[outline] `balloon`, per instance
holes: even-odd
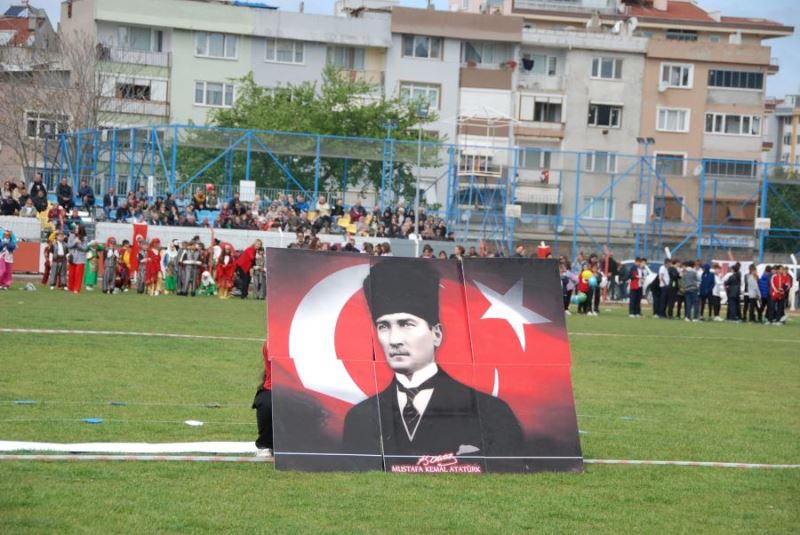
[[[577,294],[578,301],[579,303],[583,303],[587,300],[587,296],[585,293],[581,292]]]
[[[571,297],[571,302],[576,305],[579,304],[579,299],[578,294],[576,294]]]
[[[592,277],[592,272],[589,270],[584,270],[581,275],[582,279],[586,281],[587,280]]]
[[[593,276],[588,279],[588,283],[591,288],[596,288],[598,284],[597,278]]]

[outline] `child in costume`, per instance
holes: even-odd
[[[231,288],[233,287],[233,279],[235,266],[232,249],[231,245],[226,243],[223,248],[216,265],[216,282],[220,298],[225,299],[229,297]]]
[[[50,290],[57,288],[67,290],[67,261],[68,247],[66,241],[66,237],[63,232],[59,231],[55,234],[55,239],[50,256],[51,269],[50,278]]]
[[[92,291],[97,284],[99,264],[99,259],[103,249],[103,245],[94,240],[89,243],[89,246],[86,255],[86,260],[84,276],[84,284],[88,291]]]
[[[44,262],[44,272],[41,281],[41,285],[47,285],[50,277],[51,265],[51,255],[53,243],[55,238],[55,234],[51,233],[43,250]]]
[[[139,249],[136,255],[138,263],[138,268],[136,272],[136,290],[138,294],[144,294],[146,287],[146,274],[147,270],[149,242],[145,240],[140,240],[139,245]]]
[[[156,238],[150,242],[150,246],[146,252],[145,282],[147,294],[153,296],[159,295],[159,288],[161,276],[161,253],[160,240]]]
[[[176,292],[177,288],[176,273],[178,252],[177,247],[178,243],[177,240],[173,240],[173,242],[169,244],[168,249],[162,257],[162,262],[161,262],[164,285],[164,293],[167,294]]]
[[[255,298],[259,300],[264,300],[266,297],[266,277],[265,254],[265,249],[261,248],[256,251],[255,263],[253,269],[253,277],[255,288]]]
[[[209,271],[203,271],[201,278],[200,291],[200,295],[212,296],[217,293],[217,288],[213,278]]]
[[[115,239],[112,237],[107,240],[106,246],[102,252],[104,262],[103,266],[102,289],[103,293],[112,294],[116,284],[117,271],[120,258]]]
[[[123,240],[121,249],[119,251],[119,257],[118,266],[115,283],[116,287],[125,292],[129,291],[131,280],[130,276],[131,264],[131,248],[129,240]]]
[[[17,246],[16,238],[13,232],[8,229],[4,229],[0,235],[0,289],[7,290],[11,285],[13,273],[13,253]]]

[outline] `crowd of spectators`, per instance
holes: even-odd
[[[366,208],[360,199],[347,208],[341,198],[331,201],[322,193],[312,202],[303,194],[279,193],[273,200],[256,195],[252,202],[243,201],[237,192],[228,199],[222,199],[212,185],[198,188],[189,197],[182,192],[153,197],[148,195],[144,185],[120,197],[112,187],[103,195],[101,212],[92,188],[85,180],[81,181],[76,195],[66,176],[62,177],[54,192],[54,202],[48,201],[48,192],[40,173],[36,173],[33,181],[27,186],[24,180],[7,180],[3,186],[0,214],[40,218],[44,227],[50,230],[65,230],[64,223],[77,214],[72,211],[79,208],[107,221],[177,226],[271,231],[353,234],[357,236],[383,238],[419,238],[425,240],[453,241],[453,233],[448,231],[445,220],[426,213],[424,206],[417,211],[406,206],[402,200],[381,210],[380,206]]]

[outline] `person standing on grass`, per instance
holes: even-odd
[[[689,261],[684,264],[684,271],[681,278],[684,295],[685,305],[685,320],[695,322],[699,321],[699,312],[698,307],[700,279],[696,267],[699,267],[699,262],[695,264]]]
[[[786,275],[783,266],[777,265],[773,271],[770,283],[770,304],[772,309],[771,316],[771,323],[779,325],[785,322],[785,300],[788,293],[790,282],[790,277]]]
[[[50,290],[58,288],[68,291],[67,282],[67,256],[69,252],[64,233],[57,230],[50,255],[51,270],[50,279]]]
[[[590,286],[591,294],[586,301],[590,301],[590,310],[589,314],[595,316],[599,315],[599,306],[601,294],[601,284],[603,280],[603,273],[600,268],[599,264],[596,262],[591,265],[592,276],[596,279],[596,284],[593,288]]]
[[[263,378],[252,403],[252,408],[256,410],[258,436],[255,442],[257,450],[256,456],[261,457],[272,457],[273,453],[272,399],[272,380],[271,363],[268,356],[267,343],[265,342],[262,347],[262,355],[264,367]]]
[[[771,315],[770,304],[770,285],[772,274],[772,266],[766,265],[764,271],[758,281],[759,290],[761,298],[760,298],[757,309],[758,317],[758,321],[761,323],[769,323]]]
[[[713,317],[712,303],[714,284],[715,286],[714,274],[709,263],[707,263],[702,266],[702,273],[700,277],[699,292],[699,319],[703,319],[705,308],[707,305],[708,309],[708,319],[712,321]]]
[[[628,291],[629,297],[629,317],[634,318],[641,317],[641,303],[645,281],[643,278],[642,259],[637,256],[628,276],[629,280],[629,287]]]
[[[682,263],[676,260],[673,265],[678,275],[677,280],[677,285],[675,297],[676,313],[675,317],[681,320],[681,313],[685,300],[685,284],[683,280],[683,275],[686,269],[687,263]],[[683,315],[686,316],[685,310]]]
[[[104,261],[103,265],[102,288],[103,293],[108,294],[112,294],[115,287],[117,270],[119,261],[119,252],[116,246],[116,240],[111,236],[107,241],[102,254]]]
[[[13,253],[17,246],[16,237],[12,231],[4,228],[0,234],[0,290],[8,290],[12,282],[13,272],[13,261],[14,263]]]
[[[665,318],[669,293],[670,281],[669,268],[671,263],[669,259],[666,259],[658,271],[657,284],[658,292],[653,292],[656,304],[655,317],[661,318]]]
[[[728,299],[726,320],[731,321],[741,321],[740,308],[741,280],[740,265],[737,261],[732,268],[732,272],[725,278],[724,285],[725,291]]]
[[[714,321],[718,322],[723,321],[720,315],[721,311],[721,297],[724,290],[724,284],[722,270],[720,266],[715,263],[712,267],[714,274],[714,286],[712,290],[712,304],[714,317]]]
[[[756,266],[752,263],[748,269],[748,273],[744,279],[744,311],[742,317],[743,321],[749,321],[756,324],[756,310],[760,302],[761,296]]]
[[[669,319],[672,319],[674,315],[674,308],[678,299],[678,295],[680,274],[678,268],[680,262],[669,259],[666,262],[669,279],[667,297],[665,302],[664,311],[666,315]]]
[[[85,228],[81,225],[76,225],[74,232],[70,235],[68,243],[69,254],[68,277],[67,287],[72,293],[77,294],[80,292],[83,282],[85,265],[88,247]]]
[[[93,240],[89,245],[86,256],[86,266],[84,278],[84,284],[88,291],[92,291],[97,284],[99,265],[99,258],[104,247],[96,241]]]
[[[220,299],[226,299],[230,296],[230,292],[233,286],[235,263],[232,248],[230,244],[226,243],[223,248],[217,262],[216,267],[215,279]]]

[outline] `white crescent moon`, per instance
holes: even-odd
[[[344,362],[338,359],[335,347],[335,335],[337,320],[344,306],[355,293],[362,289],[363,282],[369,273],[369,263],[343,269],[332,274],[315,284],[303,298],[296,310],[290,326],[289,339],[289,352],[303,386],[307,389],[350,403],[355,404],[368,397],[354,381],[345,367]]]

